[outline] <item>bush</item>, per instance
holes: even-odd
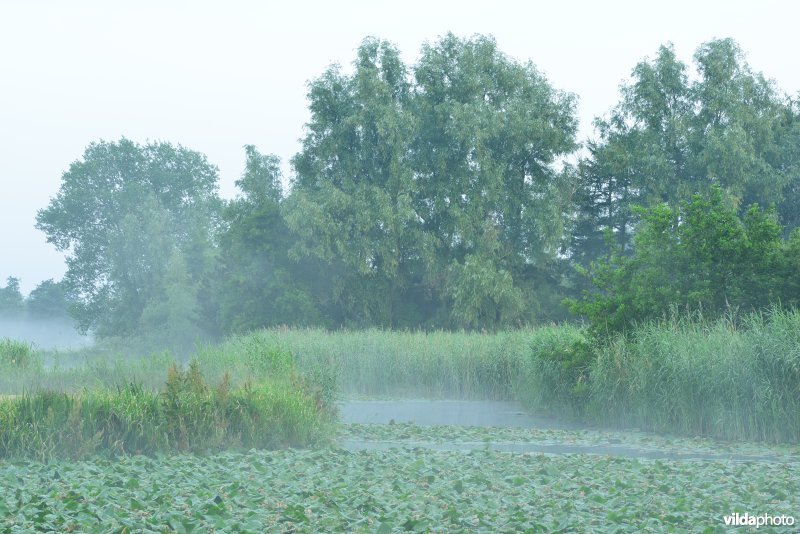
[[[709,318],[721,316],[733,310],[751,311],[761,309],[773,302],[791,297],[786,281],[786,268],[793,248],[781,240],[781,229],[774,212],[751,207],[742,220],[728,204],[720,188],[715,186],[707,196],[698,195],[676,207],[661,205],[642,211],[643,222],[635,237],[633,256],[619,250],[606,261],[595,263],[589,271],[582,271],[590,278],[595,290],[585,292],[581,301],[567,301],[571,312],[585,316],[590,320],[593,333],[601,336],[630,329],[637,323],[659,319],[667,315],[671,308],[702,311]],[[789,276],[796,279],[796,272]]]
[[[532,410],[560,415],[577,416],[583,414],[588,390],[588,382],[591,366],[594,360],[594,351],[582,329],[568,325],[542,328],[532,333],[527,357],[523,361],[514,385],[517,398]]]

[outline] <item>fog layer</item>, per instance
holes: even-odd
[[[69,319],[59,318],[41,318],[37,319],[25,318],[0,318],[0,339],[5,337],[20,341],[25,341],[33,344],[42,349],[60,349],[65,350],[81,348],[91,345],[93,341],[92,336],[82,336],[75,330],[74,325]]]

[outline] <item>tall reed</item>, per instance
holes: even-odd
[[[701,319],[673,318],[665,321],[643,325],[627,336],[621,336],[597,350],[597,359],[592,368],[590,399],[587,411],[595,420],[617,425],[688,435],[700,435],[732,440],[743,439],[776,442],[800,442],[800,313],[775,309],[770,312],[708,322]]]
[[[256,336],[266,345],[279,347],[292,353],[299,368],[306,374],[323,373],[332,369],[340,391],[345,395],[390,396],[410,396],[430,398],[508,399],[513,397],[512,379],[518,372],[519,363],[528,349],[529,331],[500,332],[495,334],[453,332],[412,332],[375,330],[330,332],[316,329],[300,330],[274,329],[261,332]]]

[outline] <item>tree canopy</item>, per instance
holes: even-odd
[[[5,316],[12,316],[22,314],[25,302],[20,290],[20,281],[17,277],[8,276],[5,287],[0,287],[0,315]]]
[[[597,329],[620,330],[676,307],[718,314],[735,308],[758,309],[777,302],[794,307],[800,298],[800,106],[749,65],[735,41],[720,38],[699,46],[690,69],[668,44],[636,65],[609,115],[595,120],[596,136],[579,152],[575,95],[553,87],[533,63],[508,58],[490,37],[461,38],[449,34],[424,45],[415,64],[406,64],[394,44],[374,37],[363,40],[349,69],[334,64],[308,85],[309,118],[300,150],[291,161],[291,182],[286,189],[280,160],[248,144],[236,199],[224,201],[217,196],[218,171],[202,154],[161,141],[140,145],[128,140],[92,143],[62,177],[61,189],[36,219],[49,242],[67,253],[68,272],[61,283],[44,283],[25,301],[14,278],[0,292],[0,310],[70,306],[83,330],[92,329],[97,336],[152,334],[188,343],[199,337],[287,324],[349,327],[498,329],[566,318],[565,297],[573,313],[589,318]]]
[[[335,66],[311,84],[309,95],[312,117],[302,150],[293,161],[297,176],[288,202],[287,221],[300,238],[293,250],[296,255],[315,257],[331,266],[331,301],[343,314],[341,322],[406,326],[417,324],[493,328],[533,317],[537,291],[528,287],[555,256],[569,199],[569,176],[555,170],[555,160],[575,149],[576,122],[573,96],[554,90],[532,64],[520,64],[501,53],[492,39],[481,37],[463,40],[449,34],[434,45],[425,45],[420,62],[408,69],[391,43],[368,38],[359,49],[352,76]]]
[[[632,71],[632,82],[623,86],[621,100],[608,117],[595,121],[599,138],[588,144],[589,155],[581,164],[581,186],[578,193],[578,207],[573,246],[576,256],[584,265],[604,252],[603,229],[610,230],[617,244],[624,249],[629,246],[636,218],[630,209],[634,205],[648,206],[661,202],[675,203],[718,185],[742,214],[754,203],[765,205],[790,201],[786,193],[795,190],[800,179],[796,146],[796,114],[787,98],[764,76],[751,70],[737,44],[732,39],[719,39],[703,44],[694,55],[697,78],[690,78],[688,67],[677,58],[671,45],[661,47],[654,59],[642,61]],[[785,223],[793,219],[786,208],[779,210]]]
[[[117,142],[100,142],[89,145],[81,160],[75,161],[63,175],[60,189],[49,205],[37,214],[37,226],[59,250],[67,252],[67,272],[64,279],[65,287],[78,298],[75,312],[82,330],[92,329],[99,335],[138,333],[142,329],[141,318],[146,308],[166,298],[169,265],[186,265],[184,280],[187,292],[208,273],[213,254],[211,246],[219,208],[217,193],[218,170],[201,154],[169,143],[156,142],[141,146],[124,138]],[[170,261],[181,255],[184,260]]]

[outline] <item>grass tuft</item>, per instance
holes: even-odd
[[[28,369],[33,370],[40,370],[42,367],[42,359],[41,355],[31,344],[7,338],[0,338],[0,370],[8,371]]]

